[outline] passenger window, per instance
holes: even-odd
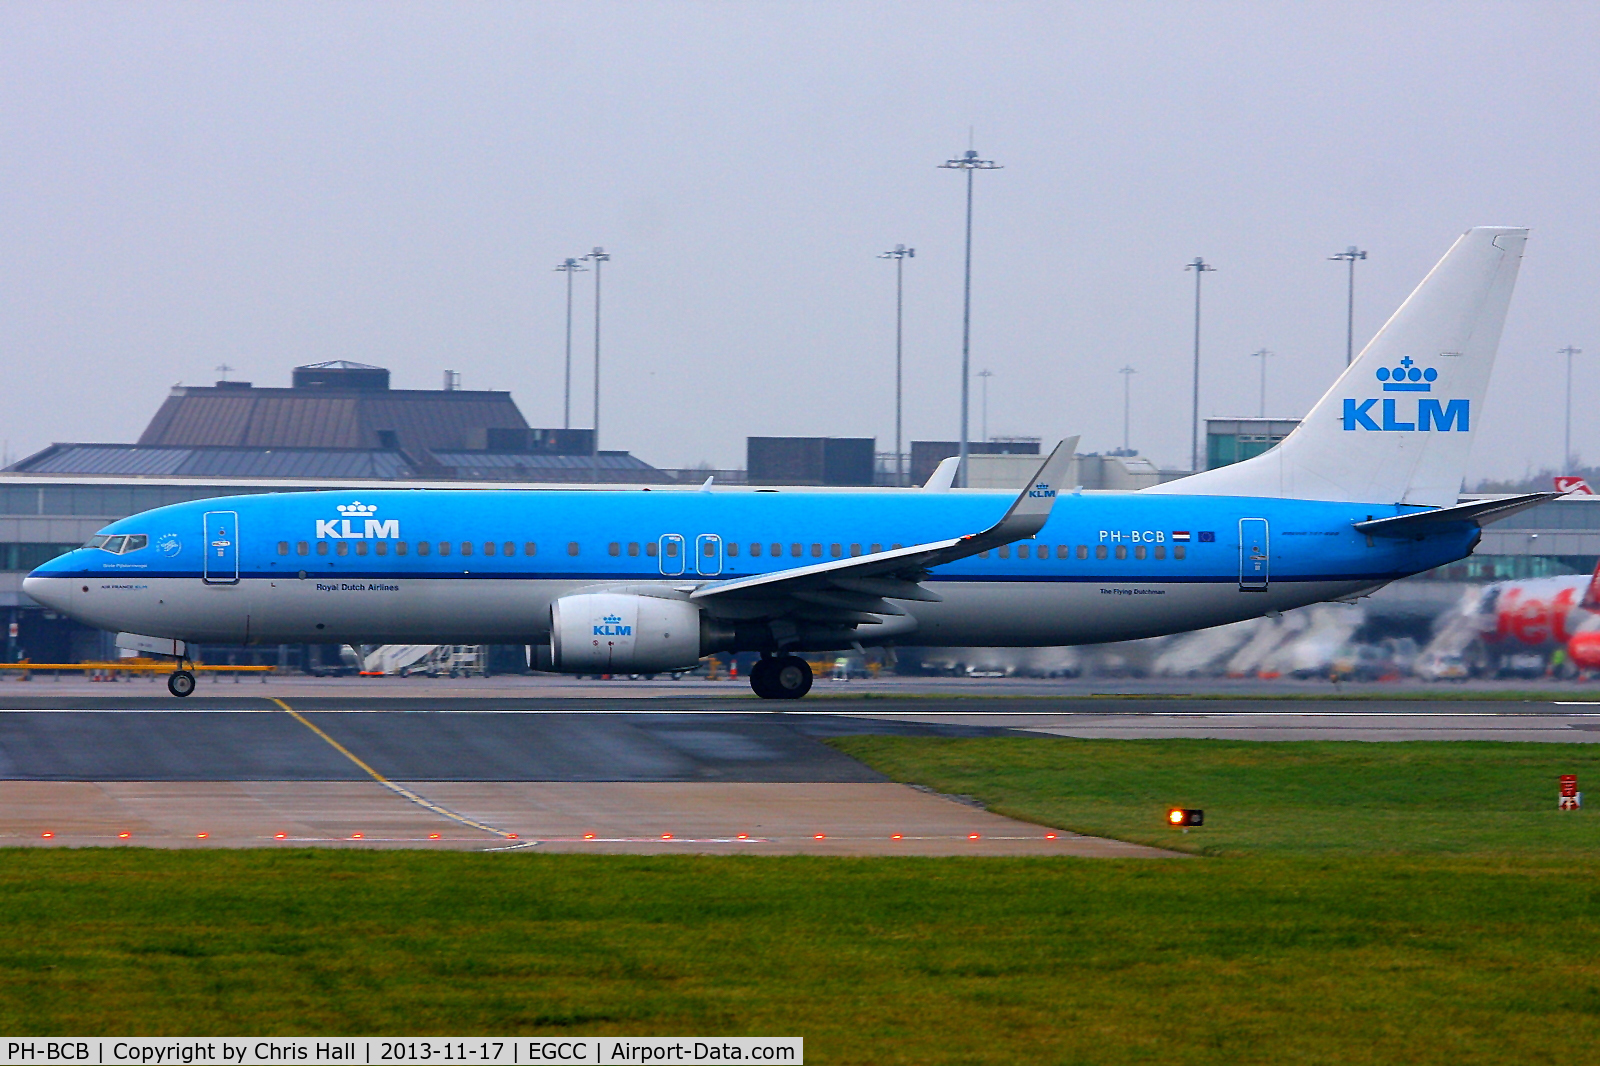
[[[803,555],[803,545],[796,543],[791,543],[791,557],[799,557]]]
[[[406,556],[408,553],[408,543],[404,541],[397,541],[395,544],[395,554],[398,556]]]
[[[505,542],[502,546],[502,554],[507,557],[512,557],[515,553],[515,544],[512,542]]]
[[[420,556],[426,556],[430,555],[431,549],[431,542],[418,542],[418,547],[417,554]]]
[[[861,545],[857,543],[852,543],[850,546],[850,553],[852,557],[859,557],[862,553]]]
[[[638,542],[629,542],[627,550],[628,557],[638,557],[640,553],[640,547]]]
[[[485,542],[484,547],[484,556],[495,556],[497,551],[497,546],[495,542]]]
[[[1094,554],[1097,560],[1104,560],[1108,558],[1109,553],[1106,544],[1096,545]]]
[[[129,535],[123,550],[124,554],[140,550],[147,546],[148,538],[146,535]]]
[[[1115,557],[1119,560],[1125,560],[1128,556],[1127,545],[1117,545],[1115,551]]]
[[[1175,545],[1173,549],[1173,556],[1174,560],[1182,560],[1186,558],[1186,547],[1183,545]]]
[[[679,542],[676,540],[668,540],[665,545],[666,551],[667,558],[677,558],[679,549]],[[574,546],[569,546],[569,554],[576,554],[570,549]]]
[[[523,555],[531,557],[536,555],[537,547],[536,542],[525,542],[523,546]]]
[[[1061,559],[1068,559],[1070,556],[1070,545],[1057,545],[1056,550],[1056,558]]]
[[[385,556],[388,554],[389,542],[379,540],[375,545],[375,554],[379,556]]]
[[[703,556],[708,557],[714,557],[716,553],[716,541],[708,539],[703,542],[702,549]]]
[[[1143,545],[1139,545],[1135,547],[1134,556],[1136,560],[1144,560],[1147,556],[1147,548]]]
[[[830,544],[830,552],[833,558],[838,558],[842,556],[842,549],[841,545],[837,543]]]
[[[1161,560],[1166,559],[1166,550],[1164,545],[1157,545],[1153,550],[1154,559]]]
[[[320,556],[326,556],[328,553],[328,542],[324,540],[320,540],[317,542],[316,553]]]
[[[883,549],[881,544],[877,543],[873,543],[870,547],[870,553],[873,554],[881,553]]]
[[[451,546],[450,542],[439,542],[438,549],[438,554],[442,557],[451,555]]]
[[[894,543],[890,546],[892,550],[897,550],[903,547],[903,545],[899,543]]]
[[[762,547],[761,543],[752,543],[750,547],[750,557],[760,557],[762,553]]]
[[[771,548],[770,554],[774,557],[780,557],[782,554],[782,544],[775,543],[770,546]]]
[[[813,543],[811,546],[811,553],[812,557],[819,558],[823,555],[821,543]]]
[[[1024,559],[1029,558],[1031,553],[1029,544],[1019,544],[1017,547],[1017,557],[1020,559]]]
[[[336,546],[336,555],[341,556],[347,556],[349,553],[349,541],[340,540]]]
[[[461,555],[465,556],[469,556],[473,554],[473,546],[471,542],[462,542],[461,547]]]
[[[298,541],[296,545],[296,555],[305,556],[309,554],[309,544],[305,541]]]
[[[739,554],[739,544],[736,542],[729,542],[726,546],[726,552],[729,557],[737,557]],[[709,555],[714,553],[708,552]]]
[[[367,556],[369,547],[367,541],[362,540],[357,542],[356,547],[356,554],[359,556]]]
[[[1011,549],[1009,545],[1003,545],[998,548],[997,551],[999,558],[1005,559],[1011,557]]]
[[[289,554],[289,543],[285,541],[283,542],[278,542],[277,551],[280,556],[285,556]]]
[[[1076,557],[1080,560],[1086,560],[1089,556],[1089,550],[1087,545],[1078,545],[1076,549]]]
[[[656,557],[658,554],[658,546],[656,542],[647,542],[645,548],[646,556],[652,558]]]
[[[569,542],[567,548],[568,555],[574,557],[578,556],[580,552],[580,547],[579,542]]]
[[[979,557],[986,559],[990,557],[990,553],[987,549],[979,553]]]
[[[613,557],[621,556],[621,546],[619,542],[611,542],[608,546],[608,554]]]

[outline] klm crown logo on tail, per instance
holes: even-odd
[[[330,520],[317,519],[316,534],[317,539],[398,539],[400,535],[399,521],[395,519],[380,520],[373,517],[377,510],[377,505],[362,504],[359,500],[350,503],[338,505],[337,509],[343,518]],[[364,527],[360,529],[352,528],[351,521],[364,522]]]
[[[620,615],[611,614],[603,617],[601,624],[593,625],[593,636],[630,636],[632,627],[628,625],[623,625]]]
[[[1343,399],[1342,423],[1345,431],[1359,430],[1401,432],[1470,432],[1470,401],[1466,399],[1441,400],[1429,397],[1416,399],[1413,403],[1391,398]],[[1382,391],[1393,393],[1431,393],[1440,374],[1434,367],[1419,368],[1409,354],[1400,360],[1400,366],[1379,368],[1374,375],[1382,383]],[[1440,355],[1458,355],[1452,352]]]

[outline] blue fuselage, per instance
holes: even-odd
[[[34,571],[24,586],[36,599],[97,627],[193,641],[403,643],[538,642],[548,629],[550,602],[577,589],[668,585],[676,589],[957,537],[989,527],[1006,510],[1010,495],[958,492],[376,490],[250,495],[175,505],[132,516],[107,526],[100,546],[75,550]],[[882,632],[899,643],[1036,646],[1109,641],[1199,628],[1359,592],[1469,555],[1478,532],[1474,526],[1444,526],[1420,540],[1363,536],[1351,523],[1402,512],[1394,506],[1275,499],[1132,494],[1063,495],[1038,538],[938,567],[924,582],[942,601],[906,604],[906,620]]]

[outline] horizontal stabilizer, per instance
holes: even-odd
[[[1476,501],[1443,508],[1354,523],[1354,529],[1370,536],[1419,537],[1427,534],[1434,527],[1442,524],[1469,523],[1481,527],[1566,494],[1557,492],[1541,492],[1500,499]]]

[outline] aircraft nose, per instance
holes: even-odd
[[[41,569],[34,571],[22,580],[22,590],[26,595],[48,608],[66,613],[70,607],[71,591],[71,579],[64,576],[52,575]]]

